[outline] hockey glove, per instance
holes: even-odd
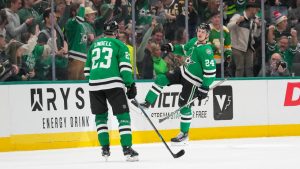
[[[205,99],[207,97],[209,89],[210,88],[202,86],[198,88],[198,96],[197,96],[199,101],[201,102],[201,100]]]
[[[161,51],[172,52],[174,51],[174,45],[173,47],[172,43],[166,43],[168,44],[163,44],[161,47]]]
[[[132,83],[131,86],[127,87],[127,91],[126,96],[127,94],[128,99],[132,99],[135,98],[136,94],[137,96],[137,90],[135,84],[136,83]]]

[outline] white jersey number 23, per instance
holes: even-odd
[[[110,67],[111,65],[111,61],[113,50],[110,48],[104,47],[102,50],[102,52],[100,48],[96,48],[92,50],[92,56],[93,54],[92,61],[92,69],[95,69],[99,67],[102,68],[106,68],[106,69]],[[104,59],[104,60],[99,58],[103,57]]]

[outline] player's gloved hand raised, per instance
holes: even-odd
[[[137,96],[137,90],[135,84],[136,83],[132,83],[131,86],[127,87],[127,91],[126,96],[127,94],[128,99],[132,99],[135,98],[136,94]]]
[[[210,88],[202,86],[198,88],[198,95],[197,96],[199,101],[201,102],[201,100],[205,99],[207,97],[209,89]]]
[[[163,44],[161,47],[161,51],[172,52],[174,51],[174,45],[173,47],[172,43],[166,43],[168,44]]]

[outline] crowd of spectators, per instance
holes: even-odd
[[[261,0],[224,0],[222,5],[219,0],[188,0],[188,6],[186,11],[184,0],[136,0],[134,9],[131,5],[131,0],[54,0],[54,11],[51,10],[51,1],[41,0],[0,0],[0,81],[14,81],[45,80],[69,80],[84,80],[83,69],[88,49],[94,40],[103,36],[103,24],[110,20],[116,20],[119,25],[119,38],[128,46],[131,57],[131,63],[136,66],[134,70],[138,79],[154,79],[158,74],[172,71],[177,67],[184,63],[184,58],[175,55],[161,50],[161,45],[166,43],[183,44],[189,39],[195,36],[196,26],[203,22],[209,23],[212,30],[209,40],[212,45],[217,65],[217,77],[221,77],[222,68],[221,64],[224,60],[224,76],[241,77],[250,77],[263,76],[262,69],[265,69],[266,76],[300,76],[300,46],[298,40],[300,36],[300,0],[264,0],[265,9],[261,11]],[[266,23],[265,37],[266,41],[265,48],[265,60],[262,59],[262,23]],[[132,12],[135,8],[135,36],[136,41],[133,45]],[[185,29],[186,15],[188,15],[188,30]],[[222,29],[224,41],[220,42],[220,33]],[[265,22],[262,21],[262,12],[264,10]],[[262,62],[266,62],[266,67],[262,68]],[[224,16],[219,13],[222,7]],[[221,24],[223,19],[223,29]]]

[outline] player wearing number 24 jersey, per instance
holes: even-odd
[[[181,143],[188,140],[188,134],[192,118],[192,113],[190,105],[185,105],[196,97],[201,101],[202,99],[206,98],[209,90],[209,86],[214,82],[216,73],[216,63],[213,57],[213,51],[210,44],[207,42],[210,32],[210,28],[208,24],[202,22],[197,28],[197,37],[193,38],[187,44],[177,45],[173,46],[171,43],[165,44],[161,47],[161,49],[168,52],[172,52],[178,55],[185,57],[185,61],[184,65],[177,69],[172,72],[166,74],[161,74],[156,77],[155,82],[150,89],[147,94],[144,103],[140,103],[142,107],[147,108],[152,104],[154,104],[159,95],[161,94],[164,87],[169,85],[178,84],[182,85],[182,89],[179,96],[178,105],[181,107],[180,112],[181,116],[180,125],[180,131],[181,131],[177,137],[171,139],[171,141],[177,143]],[[131,102],[136,105],[135,101]]]
[[[111,105],[113,113],[117,118],[119,125],[120,140],[123,151],[127,161],[138,161],[138,153],[131,148],[132,142],[131,123],[127,98],[132,99],[136,96],[137,92],[132,74],[132,67],[130,63],[130,57],[127,46],[122,42],[116,38],[118,34],[118,24],[114,21],[110,21],[104,24],[104,37],[97,40],[92,44],[88,52],[84,72],[89,82],[90,92],[90,105],[92,113],[96,116],[95,120],[99,142],[102,147],[102,156],[107,159],[110,155],[110,142],[107,122],[108,120],[108,112],[107,101]],[[125,95],[125,87],[128,89]]]

